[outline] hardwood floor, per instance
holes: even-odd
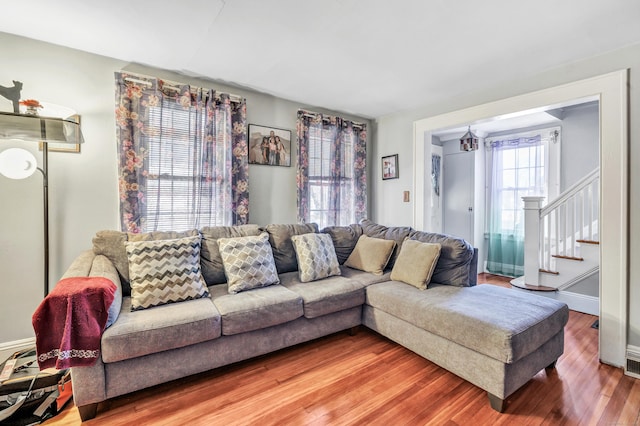
[[[491,409],[485,392],[406,349],[363,327],[353,336],[343,332],[255,359],[117,398],[100,405],[97,418],[85,423],[89,425],[321,425],[571,425],[640,425],[640,381],[623,375],[622,370],[599,363],[597,355],[598,333],[591,326],[597,317],[571,311],[565,335],[565,351],[552,372],[541,371],[527,384],[508,399],[506,412],[501,414]],[[44,423],[48,425],[78,425],[80,421],[77,409],[70,403],[60,415]],[[507,279],[481,273],[479,282],[509,287]]]

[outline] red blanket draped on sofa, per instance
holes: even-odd
[[[116,287],[111,280],[101,277],[73,277],[60,280],[53,290],[41,303],[33,315],[32,324],[35,331],[39,369],[52,368],[62,369],[77,366],[85,366],[94,365],[100,354],[100,339],[108,318],[108,309],[114,299]]]

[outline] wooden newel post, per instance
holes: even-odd
[[[525,284],[535,286],[539,286],[539,271],[540,265],[539,261],[540,255],[540,216],[541,202],[546,197],[538,196],[526,196],[521,198],[524,202],[525,223],[524,236],[524,270]]]

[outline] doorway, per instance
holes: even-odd
[[[419,230],[428,229],[430,216],[426,210],[425,201],[429,195],[426,179],[430,174],[424,165],[431,164],[425,160],[431,159],[431,144],[423,141],[431,141],[431,135],[435,130],[456,126],[465,126],[469,123],[481,122],[524,112],[561,107],[597,98],[601,106],[600,119],[601,139],[600,166],[600,183],[602,196],[600,220],[601,252],[600,282],[607,282],[606,288],[601,285],[600,312],[599,357],[601,361],[619,367],[624,366],[626,352],[628,281],[628,141],[627,121],[628,101],[628,71],[624,70],[597,77],[547,89],[470,108],[420,120],[414,122],[414,149],[415,167],[414,190],[416,197],[414,207],[414,227]]]

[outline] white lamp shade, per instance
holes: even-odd
[[[18,148],[10,148],[0,153],[0,173],[6,177],[12,179],[23,179],[32,175],[37,169],[37,161],[34,155],[30,152],[24,149]]]

